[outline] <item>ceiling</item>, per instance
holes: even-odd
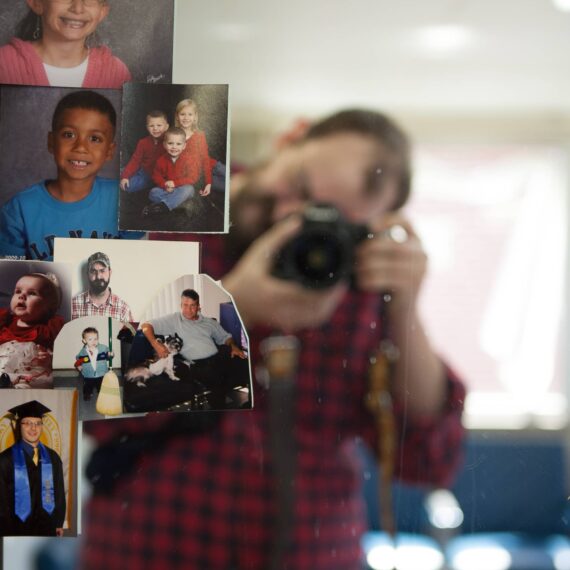
[[[262,122],[268,118],[319,114],[346,105],[365,105],[384,109],[397,114],[434,115],[476,115],[480,114],[570,117],[570,12],[557,11],[551,0],[387,0],[215,0],[177,0],[175,34],[174,80],[179,83],[230,83],[233,120],[239,122]]]

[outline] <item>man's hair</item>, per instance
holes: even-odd
[[[403,206],[409,197],[411,184],[410,143],[407,136],[403,131],[394,121],[384,114],[372,110],[350,109],[338,112],[312,125],[308,130],[305,136],[305,140],[316,139],[340,133],[355,133],[371,137],[394,156],[398,165],[399,184],[398,189],[398,199],[391,209],[395,210]]]
[[[186,134],[184,130],[182,128],[178,127],[170,127],[165,131],[164,136],[165,140],[166,139],[168,135],[182,136],[185,141],[186,139]]]
[[[147,119],[150,118],[163,118],[168,124],[168,118],[165,112],[161,110],[155,109],[147,113]]]
[[[98,337],[99,335],[98,330],[94,327],[86,327],[82,332],[82,339],[84,339],[87,334],[96,334]]]
[[[191,299],[194,300],[199,303],[200,299],[199,294],[193,289],[186,289],[181,293],[181,297],[186,297]]]
[[[114,131],[116,127],[117,117],[116,112],[111,102],[104,96],[94,91],[88,90],[82,91],[74,91],[64,96],[58,103],[54,111],[52,119],[52,131],[55,131],[62,116],[65,111],[71,109],[83,109],[96,111],[106,116],[109,119]]]

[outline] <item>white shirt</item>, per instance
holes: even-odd
[[[87,69],[89,57],[87,57],[82,63],[77,66],[68,68],[58,67],[43,63],[48,79],[50,85],[55,85],[63,87],[81,87],[85,77]]]

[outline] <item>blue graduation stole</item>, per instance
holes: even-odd
[[[15,500],[15,515],[24,523],[32,512],[30,486],[22,442],[18,442],[12,446],[12,454],[14,466]],[[38,447],[41,461],[41,489],[42,507],[47,513],[52,514],[55,508],[55,500],[52,463],[48,452],[43,444],[38,443]]]

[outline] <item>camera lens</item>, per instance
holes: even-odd
[[[302,239],[293,241],[291,252],[291,260],[299,281],[312,288],[322,288],[329,287],[343,277],[340,270],[345,267],[345,249],[336,237],[330,233],[313,232],[303,235]]]
[[[295,281],[308,288],[315,289],[323,289],[331,286],[342,280],[351,280],[355,246],[366,237],[368,230],[363,226],[359,226],[346,222],[335,207],[327,204],[313,204],[304,211],[304,223],[300,233],[283,247],[276,257],[273,273],[276,277]]]

